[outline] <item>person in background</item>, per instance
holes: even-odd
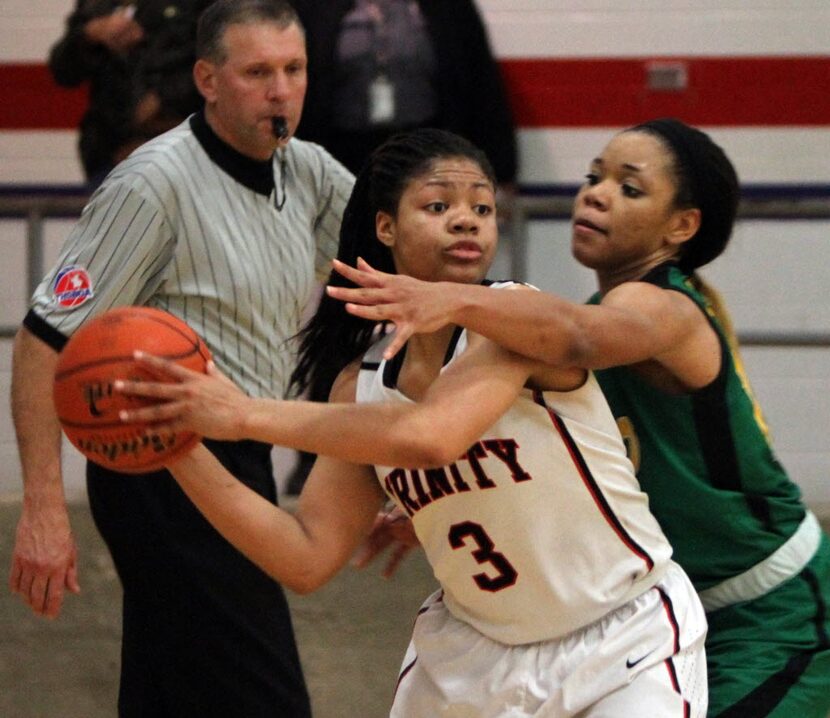
[[[495,168],[498,186],[509,186],[516,181],[517,159],[515,131],[502,77],[492,53],[483,23],[473,0],[295,0],[295,6],[306,27],[309,52],[309,87],[306,109],[297,135],[324,145],[353,172],[357,172],[374,148],[398,131],[420,127],[437,127],[462,135],[484,150]]]
[[[670,558],[672,550],[649,510],[610,410],[592,374],[584,369],[552,366],[507,351],[480,336],[453,326],[413,336],[395,360],[383,361],[382,327],[346,314],[342,304],[326,296],[305,331],[296,378],[337,375],[329,403],[248,399],[222,375],[193,373],[165,360],[145,359],[153,372],[169,373],[170,383],[125,382],[115,389],[156,400],[147,409],[122,412],[122,419],[193,430],[200,435],[237,439],[248,436],[319,453],[293,515],[268,504],[232,477],[201,447],[170,463],[171,472],[212,524],[273,577],[302,594],[323,585],[344,564],[368,531],[385,495],[410,516],[440,586],[419,611],[389,714],[395,718],[450,716],[502,717],[706,716],[705,620],[702,608],[687,576]],[[428,281],[481,285],[494,255],[498,236],[493,173],[483,153],[459,136],[439,130],[422,129],[394,137],[375,151],[358,177],[341,226],[339,259],[349,262],[366,255],[388,270]],[[486,287],[503,302],[527,289],[508,281]]]
[[[91,189],[97,187],[110,170],[140,144],[178,124],[202,106],[202,99],[193,82],[192,70],[195,59],[195,37],[197,17],[210,0],[136,0],[132,2],[120,2],[116,0],[77,0],[75,8],[66,21],[66,34],[51,47],[48,65],[55,82],[62,87],[77,87],[87,83],[89,90],[89,104],[79,126],[79,154],[86,179]]]
[[[56,265],[38,287],[13,347],[12,408],[24,478],[24,497],[12,558],[10,585],[38,616],[57,617],[67,590],[77,592],[76,548],[64,500],[60,458],[60,429],[50,395],[60,348],[84,322],[115,306],[144,305],[167,310],[190,325],[207,343],[217,363],[252,396],[283,397],[297,359],[293,341],[316,282],[324,280],[336,250],[340,220],[355,178],[321,147],[292,138],[301,114],[306,83],[306,56],[302,25],[285,0],[220,0],[201,14],[194,77],[206,107],[173,129],[147,142],[114,168],[92,198],[65,243]],[[110,551],[123,587],[122,659],[118,714],[122,717],[230,718],[308,717],[310,706],[283,590],[228,543],[205,521],[167,472],[125,476],[87,462],[87,487],[92,516]],[[246,441],[209,443],[211,452],[267,502],[277,503],[270,445]]]
[[[763,416],[750,388],[726,310],[716,293],[697,272],[723,252],[732,233],[739,196],[738,176],[726,154],[706,134],[675,119],[657,119],[617,134],[592,162],[573,207],[572,252],[579,262],[595,271],[600,291],[584,306],[544,293],[515,293],[502,302],[480,287],[418,282],[411,278],[378,272],[363,263],[361,272],[338,265],[349,279],[364,288],[329,288],[355,316],[396,323],[397,337],[386,352],[389,360],[414,332],[431,332],[447,324],[461,324],[513,351],[556,365],[593,368],[622,432],[650,506],[674,548],[674,558],[690,575],[707,611],[709,630],[706,643],[712,718],[827,718],[830,704],[830,542],[772,450]],[[359,560],[364,563],[391,540],[406,538],[401,520],[378,520],[378,531]],[[407,543],[397,546],[390,572]]]

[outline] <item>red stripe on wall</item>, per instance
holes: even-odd
[[[830,56],[807,57],[700,57],[678,58],[506,59],[501,62],[517,123],[521,127],[582,127],[627,125],[658,116],[677,116],[693,124],[713,126],[830,126]],[[0,105],[0,129],[75,129],[86,105],[86,90],[58,89],[44,65],[0,65],[0,85],[3,89],[3,101]],[[684,69],[688,84],[683,91],[659,91],[648,88],[649,67],[654,63],[671,63]]]
[[[87,93],[85,88],[77,89],[63,89],[56,85],[45,65],[25,64],[0,64],[0,86],[4,96],[0,104],[0,129],[6,130],[15,129],[37,130],[56,129],[75,129],[87,105]]]
[[[696,125],[727,126],[830,125],[830,57],[802,57],[619,59],[578,59],[504,60],[502,65],[517,123],[521,127],[541,127],[554,126],[579,127],[628,125],[655,117],[674,116]],[[679,65],[685,70],[688,84],[684,91],[657,91],[649,89],[647,83],[649,68],[654,63]]]

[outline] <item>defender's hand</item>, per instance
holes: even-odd
[[[357,284],[357,288],[326,286],[327,295],[346,303],[346,309],[350,314],[372,321],[392,321],[395,326],[395,334],[383,357],[390,360],[414,333],[430,333],[452,322],[448,307],[448,288],[444,283],[423,281],[405,275],[389,274],[376,270],[359,257],[356,269],[337,260],[333,260],[334,269],[345,278]]]

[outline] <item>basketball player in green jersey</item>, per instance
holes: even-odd
[[[771,449],[763,419],[746,380],[728,319],[713,291],[694,272],[721,254],[732,232],[738,199],[738,182],[732,163],[707,135],[676,120],[654,120],[617,134],[593,162],[573,208],[573,255],[596,272],[600,292],[584,306],[541,292],[512,292],[509,303],[480,287],[416,282],[413,278],[383,274],[362,262],[357,269],[337,265],[340,271],[361,288],[329,287],[330,295],[348,302],[348,310],[359,317],[393,320],[398,335],[387,351],[390,357],[412,332],[432,331],[446,323],[460,324],[515,351],[553,363],[594,369],[625,437],[652,510],[674,547],[674,557],[689,573],[708,612],[709,716],[752,718],[826,718],[830,709],[830,544]],[[386,540],[380,535],[369,554]]]

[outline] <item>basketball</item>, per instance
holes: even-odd
[[[134,361],[133,352],[138,350],[168,359],[192,370],[204,372],[211,355],[203,341],[186,323],[164,311],[147,307],[130,306],[110,310],[84,324],[69,340],[59,355],[53,386],[54,402],[63,431],[71,443],[92,462],[120,472],[141,473],[159,470],[170,459],[189,450],[200,440],[199,436],[186,432],[154,432],[145,424],[126,424],[118,418],[122,409],[134,409],[150,404],[149,400],[116,393],[112,387],[117,380],[164,381]]]

